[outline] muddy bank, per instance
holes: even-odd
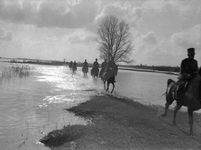
[[[128,99],[114,97],[110,95],[104,95],[102,96],[93,96],[90,100],[79,105],[71,108],[67,110],[79,116],[90,120],[91,124],[90,122],[87,126],[81,125],[66,126],[61,130],[57,130],[53,131],[41,140],[46,146],[51,147],[52,150],[77,149],[84,150],[88,150],[127,149],[151,149],[155,150],[180,149],[201,149],[201,118],[198,114],[194,114],[194,130],[195,134],[193,138],[190,138],[189,135],[188,116],[186,112],[179,112],[177,118],[177,126],[174,126],[171,124],[172,120],[172,111],[169,111],[168,117],[164,118],[159,117],[162,112],[162,108],[154,106],[145,106],[143,105]]]

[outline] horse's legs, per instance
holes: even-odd
[[[115,86],[115,85],[116,84],[112,83],[113,87],[112,91],[111,92],[112,94]]]
[[[173,123],[172,121],[173,125],[176,125],[176,115],[178,111],[178,110],[183,106],[177,103],[176,107],[175,108],[173,118]]]
[[[106,86],[105,85],[106,81],[103,81],[104,85],[104,90],[106,90]]]
[[[192,110],[188,108],[189,124],[190,128],[190,136],[193,136],[193,111]]]
[[[110,84],[107,80],[107,87],[106,91],[108,92],[109,88],[109,84]]]
[[[165,110],[164,114],[160,115],[163,117],[166,117],[167,115],[167,111],[169,107],[173,102],[174,100],[172,96],[171,89],[171,87],[169,86],[167,86],[166,95],[166,99]]]
[[[167,115],[167,111],[170,105],[167,101],[165,105],[165,110],[164,114],[160,115],[163,117],[166,117]]]

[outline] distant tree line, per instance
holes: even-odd
[[[153,66],[143,65],[133,65],[131,66],[121,65],[121,67],[128,67],[132,68],[145,69],[153,70],[162,71],[177,72],[181,71],[180,70],[180,67],[176,66],[157,66],[151,65]]]

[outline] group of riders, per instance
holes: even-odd
[[[166,96],[166,100],[165,111],[162,115],[164,118],[167,114],[167,111],[169,107],[175,99],[177,101],[176,106],[174,112],[173,120],[173,124],[176,124],[176,114],[179,109],[183,106],[187,106],[188,108],[189,121],[190,129],[190,134],[194,133],[193,132],[192,125],[193,127],[193,114],[192,112],[201,108],[201,97],[200,93],[201,87],[201,66],[199,69],[197,60],[194,59],[195,53],[195,48],[188,48],[187,51],[187,56],[189,56],[181,61],[180,70],[179,76],[177,81],[171,80],[173,79],[168,79],[167,85]],[[106,91],[108,91],[109,86],[108,86],[111,82],[113,84],[113,88],[111,92],[112,93],[114,89],[115,76],[117,75],[118,65],[115,64],[114,59],[114,58],[108,61],[105,59],[103,63],[101,65],[101,69],[99,74],[99,65],[98,60],[96,57],[94,64],[93,62],[93,67],[91,70],[91,74],[95,79],[95,77],[99,77],[103,80],[104,84],[104,89],[105,87],[105,82],[107,81],[107,87]],[[84,61],[82,70],[85,76],[87,74],[88,70],[88,64],[87,60]],[[75,60],[74,63],[70,62],[71,67],[76,69],[77,71],[77,66]]]
[[[178,80],[176,83],[177,86],[175,86],[172,94],[173,94],[175,99],[177,99],[177,96],[179,92],[184,92],[186,88],[189,81],[197,75],[199,70],[198,68],[198,64],[197,60],[194,59],[195,53],[195,49],[193,48],[188,48],[187,51],[187,55],[188,57],[182,60],[180,67],[180,73],[178,79]],[[100,67],[100,64],[99,66],[98,59],[96,58],[93,64],[93,66],[91,70],[91,74],[95,79],[95,77],[99,78],[98,77],[102,79],[107,80],[112,77],[114,78],[114,83],[115,81],[115,76],[117,75],[118,67],[115,62],[114,59],[109,60],[109,62],[106,58],[102,63]],[[85,77],[87,75],[88,71],[89,65],[86,59],[85,60],[82,67],[82,71]],[[77,66],[76,61],[72,61],[69,63],[69,67],[75,72],[77,71]],[[99,71],[99,67],[100,69],[101,66],[101,68],[100,73]],[[200,71],[199,74],[201,74]]]
[[[104,59],[104,63],[103,61],[100,67],[100,64],[99,66],[98,59],[96,58],[93,64],[93,66],[91,70],[91,75],[95,78],[100,78],[104,80],[108,80],[110,77],[114,77],[114,79],[117,74],[118,68],[118,67],[114,61],[115,60],[111,60],[107,61],[107,59]],[[85,76],[86,74],[87,76],[88,68],[88,63],[86,59],[85,60],[84,64],[83,62],[83,66],[82,70]],[[101,69],[99,72],[99,68],[101,67]]]
[[[72,71],[74,74],[77,70],[77,65],[76,61],[73,62],[72,60],[69,64],[69,67]]]
[[[106,60],[108,59],[104,59],[104,61],[101,65],[98,63],[98,59],[96,58],[93,64],[91,71],[91,75],[95,78],[99,78],[103,79],[104,78],[106,80],[110,78],[110,77],[114,77],[114,79],[117,74],[118,68],[118,64],[117,66],[113,59],[108,61]],[[89,71],[89,65],[86,59],[85,59],[84,63],[82,65],[82,71],[84,75],[85,77]],[[69,63],[69,67],[73,72],[74,74],[77,70],[77,65],[76,61],[72,61]],[[99,72],[99,68],[101,67],[101,69]]]

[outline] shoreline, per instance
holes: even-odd
[[[134,71],[145,72],[160,73],[174,75],[179,75],[179,74],[178,72],[166,71],[162,71],[151,69],[143,69],[137,68],[131,67],[133,68],[129,67],[119,67],[118,70]],[[56,64],[48,63],[28,63],[18,62],[20,64],[25,64],[40,65],[55,66],[66,66],[66,64],[60,63]],[[14,62],[9,62],[5,61],[5,62],[4,61],[0,61],[0,62],[6,63],[14,63]],[[78,67],[83,67],[79,65],[78,65]],[[90,65],[89,68],[92,68]],[[17,63],[16,61],[15,64],[16,63]]]
[[[74,149],[84,150],[87,149],[91,150],[124,149],[151,149],[155,150],[172,149],[201,149],[201,140],[200,142],[201,134],[201,123],[200,119],[201,115],[194,113],[194,132],[195,134],[193,138],[189,137],[188,115],[184,112],[179,111],[177,117],[177,122],[178,126],[174,126],[171,124],[173,112],[170,109],[167,118],[161,118],[160,116],[164,108],[153,106],[147,106],[126,98],[118,98],[108,94],[92,96],[89,100],[74,107],[68,109],[66,110],[73,113],[77,116],[90,120],[88,125],[69,125],[60,130],[54,130],[40,140],[40,141],[53,150]]]

